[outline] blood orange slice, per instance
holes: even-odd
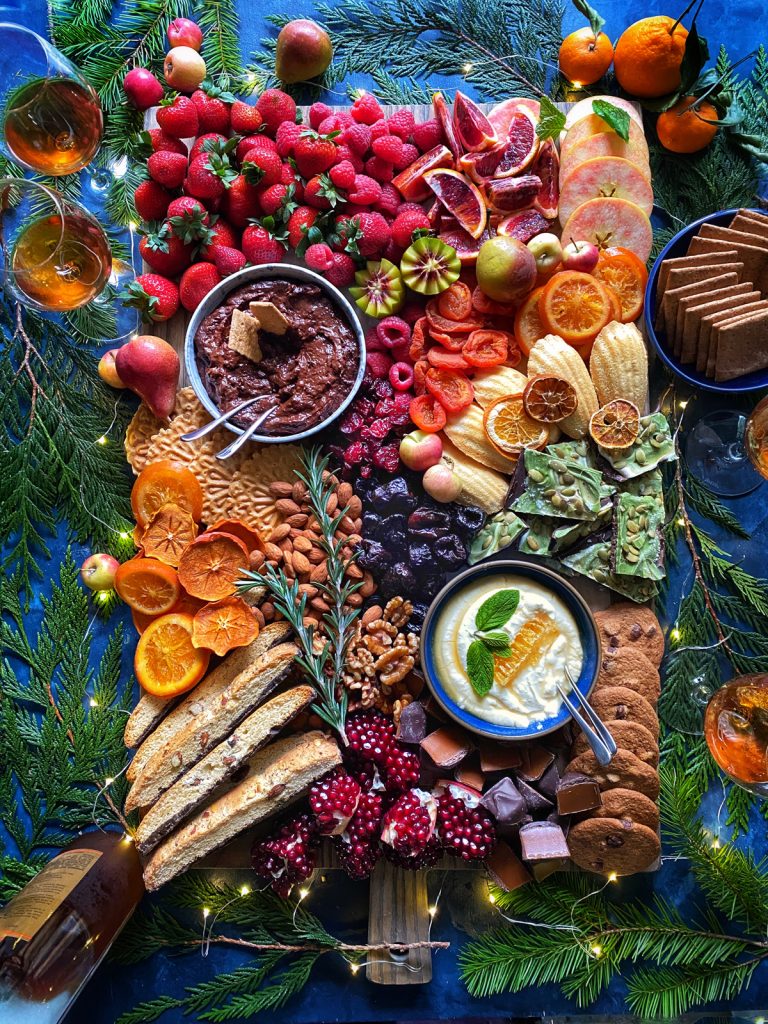
[[[475,102],[461,92],[457,90],[455,96],[452,122],[455,134],[465,150],[472,152],[479,152],[492,148],[500,141],[491,123]]]
[[[613,132],[600,132],[586,138],[572,146],[561,160],[560,177],[562,182],[571,171],[585,161],[601,157],[616,157],[628,160],[637,167],[644,176],[650,180],[650,170],[647,159],[647,154],[636,143],[626,142]]]
[[[514,237],[525,244],[536,235],[549,230],[549,221],[536,209],[526,209],[510,215],[501,220],[496,228],[498,234]]]
[[[583,203],[575,209],[563,226],[562,237],[590,241],[601,249],[615,246],[630,249],[644,264],[649,257],[652,245],[652,228],[647,214],[633,202],[620,198],[596,198]]]
[[[477,239],[482,235],[486,225],[487,211],[482,195],[477,187],[464,175],[454,170],[440,168],[428,171],[424,175],[425,182],[447,210],[455,217],[458,222],[473,238]]]
[[[539,300],[543,290],[543,286],[533,290],[518,310],[515,316],[514,327],[514,334],[519,347],[524,355],[528,356],[535,343],[544,336],[547,332],[539,314]]]
[[[538,122],[540,115],[540,105],[538,101],[520,97],[515,97],[503,101],[495,105],[488,114],[488,119],[493,126],[500,140],[506,138],[511,120],[519,111],[523,110],[531,114],[534,121]]]
[[[438,167],[451,167],[453,163],[453,157],[449,149],[445,145],[440,145],[423,154],[410,165],[393,178],[392,184],[396,187],[405,200],[411,202],[419,202],[429,197],[430,192],[424,179],[425,172]]]
[[[600,157],[584,162],[570,172],[563,182],[560,189],[559,212],[563,222],[567,220],[576,208],[588,200],[600,197],[613,197],[627,199],[633,202],[649,215],[653,208],[653,193],[649,180],[631,163],[625,159],[613,157]]]
[[[542,186],[542,180],[535,174],[528,174],[513,178],[507,178],[495,179],[489,182],[486,191],[488,202],[492,208],[500,213],[507,213],[526,208],[536,199]]]
[[[599,408],[590,418],[589,430],[592,438],[600,446],[607,449],[621,449],[629,447],[638,438],[640,413],[637,406],[625,399],[616,399]]]
[[[433,96],[433,107],[435,115],[441,126],[446,143],[454,157],[457,158],[461,155],[462,150],[453,127],[453,123],[449,109],[445,99],[441,92],[436,92]]]
[[[559,171],[559,158],[554,144],[550,138],[540,148],[536,159],[531,168],[532,174],[540,178],[541,184],[533,205],[544,217],[550,220],[555,219],[558,215],[559,193],[558,185]]]
[[[603,100],[625,111],[638,126],[642,129],[642,115],[635,105],[631,101],[612,95],[587,97],[576,102],[569,110],[566,115],[565,130],[569,129],[574,123],[584,117],[593,115],[594,111],[593,104],[595,100]]]
[[[575,413],[578,403],[578,397],[575,387],[568,381],[554,375],[539,375],[530,379],[523,392],[523,405],[528,415],[539,422],[556,423]]]
[[[560,150],[561,159],[565,160],[575,146],[587,138],[599,133],[603,133],[610,129],[605,121],[593,114],[582,118],[574,123],[568,130]],[[648,161],[648,147],[643,130],[634,120],[629,121],[629,143],[637,149],[638,153],[642,153],[644,160]]]
[[[454,249],[458,258],[463,265],[472,265],[476,262],[482,243],[492,236],[486,227],[479,238],[475,239],[452,217],[445,217],[440,220],[439,237]]]

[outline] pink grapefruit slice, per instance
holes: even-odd
[[[559,202],[559,158],[553,141],[549,138],[541,146],[537,157],[531,168],[531,173],[540,178],[541,184],[533,203],[534,207],[546,218],[552,220],[558,216]]]
[[[392,183],[398,190],[405,200],[411,202],[419,202],[430,197],[430,191],[424,179],[424,172],[440,167],[451,167],[453,163],[453,157],[449,149],[443,145],[438,145],[420,156],[393,179]]]
[[[483,197],[476,185],[460,172],[445,168],[427,171],[423,176],[427,185],[443,205],[456,219],[461,226],[475,239],[481,236],[486,226],[487,212]]]
[[[550,226],[549,222],[538,210],[531,208],[514,213],[502,219],[497,226],[497,233],[515,238],[525,244],[537,234],[549,231]]]
[[[650,170],[647,159],[647,154],[643,152],[643,148],[632,141],[626,142],[613,132],[607,131],[590,136],[572,146],[561,160],[560,177],[563,182],[570,171],[583,162],[600,157],[615,157],[625,159],[636,166],[646,178],[650,179]]]
[[[593,104],[595,100],[601,100],[609,103],[625,111],[638,125],[642,129],[642,116],[636,105],[630,101],[617,96],[607,95],[600,96],[590,96],[576,102],[569,110],[566,115],[565,130],[569,129],[575,122],[586,116],[591,116],[594,112]]]
[[[495,105],[488,114],[488,120],[493,126],[499,139],[503,139],[507,137],[510,121],[515,114],[522,110],[530,113],[537,124],[540,118],[540,105],[538,101],[531,99],[519,97],[515,97],[503,101]]]
[[[561,233],[562,237],[590,241],[601,249],[616,246],[630,249],[644,264],[649,257],[652,245],[652,229],[648,215],[635,203],[621,198],[595,198],[586,201],[576,208],[565,222]]]
[[[615,197],[629,200],[641,208],[648,216],[653,210],[653,193],[650,183],[635,165],[624,159],[613,157],[599,157],[580,164],[570,172],[561,185],[559,204],[559,213],[562,221],[567,220],[578,206],[591,199],[601,197]]]
[[[500,140],[494,128],[486,116],[475,102],[461,92],[457,90],[454,101],[452,122],[456,136],[466,151],[475,152],[481,152],[492,148],[498,144]]]
[[[575,122],[568,130],[565,138],[561,143],[560,154],[563,161],[567,158],[574,147],[585,139],[599,133],[610,131],[605,121],[595,115],[590,115]],[[629,120],[629,143],[643,154],[644,160],[648,161],[648,148],[643,129],[639,127],[635,121]]]

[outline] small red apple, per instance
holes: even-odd
[[[83,584],[92,591],[106,591],[114,588],[115,575],[119,567],[119,562],[109,554],[103,553],[95,553],[86,558],[80,567],[80,574]]]
[[[309,80],[323,74],[330,64],[333,54],[333,48],[329,35],[313,21],[306,19],[297,19],[287,23],[281,30],[278,36],[276,47],[275,68],[277,76],[282,82],[290,84]]]
[[[164,93],[163,86],[151,71],[144,68],[134,68],[126,74],[123,80],[123,89],[130,103],[137,109],[143,111],[155,106],[162,100]]]
[[[443,451],[442,441],[437,434],[429,433],[419,430],[415,430],[404,436],[400,443],[399,454],[402,461],[407,467],[416,471],[424,471],[440,462]]]
[[[173,20],[168,26],[167,35],[171,47],[185,46],[199,51],[203,42],[203,33],[199,26],[192,20],[180,17]]]
[[[190,93],[197,89],[206,77],[206,63],[196,50],[188,46],[178,46],[171,49],[165,57],[163,72],[167,83],[173,88],[183,93]]]
[[[563,265],[565,269],[589,273],[593,271],[599,259],[599,250],[593,243],[583,240],[571,241],[563,247]]]
[[[115,363],[115,356],[118,349],[113,349],[106,352],[99,361],[97,371],[100,377],[105,383],[114,388],[124,389],[126,386],[118,375]]]

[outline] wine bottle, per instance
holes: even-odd
[[[96,832],[82,834],[69,848],[53,858],[37,876],[0,911],[0,1024],[57,1024],[62,1020],[139,902],[144,892],[139,855],[130,839],[114,832]]]

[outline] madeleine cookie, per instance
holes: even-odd
[[[590,817],[605,817],[628,821],[643,825],[655,831],[659,829],[659,811],[657,805],[644,794],[634,791],[617,788],[602,792],[602,805],[590,813]]]
[[[613,648],[631,647],[643,652],[657,668],[661,663],[664,652],[664,635],[657,617],[649,607],[629,602],[619,602],[606,609],[595,613],[594,617],[600,631],[604,647]]]
[[[627,647],[603,651],[602,662],[595,689],[619,685],[624,686],[638,693],[655,706],[660,694],[660,676],[658,671],[648,658],[639,650]]]
[[[604,686],[590,694],[590,703],[602,721],[629,721],[636,722],[650,731],[654,736],[658,736],[659,726],[658,717],[651,703],[637,692],[624,685]]]
[[[657,833],[646,826],[629,820],[605,817],[587,819],[576,824],[569,830],[568,843],[571,858],[576,865],[583,869],[605,874],[630,875],[648,868],[660,855],[660,843]]]
[[[601,767],[591,750],[582,753],[573,758],[567,767],[567,772],[577,772],[592,776],[600,787],[601,791],[617,788],[636,790],[655,801],[659,794],[659,781],[658,774],[654,768],[642,761],[633,753],[620,747],[609,765]]]
[[[658,768],[659,756],[659,749],[656,737],[647,729],[638,723],[619,720],[617,721],[610,720],[603,722],[618,746],[629,751],[634,754],[642,761]],[[576,738],[572,753],[576,756],[590,749],[586,736],[582,733]]]

